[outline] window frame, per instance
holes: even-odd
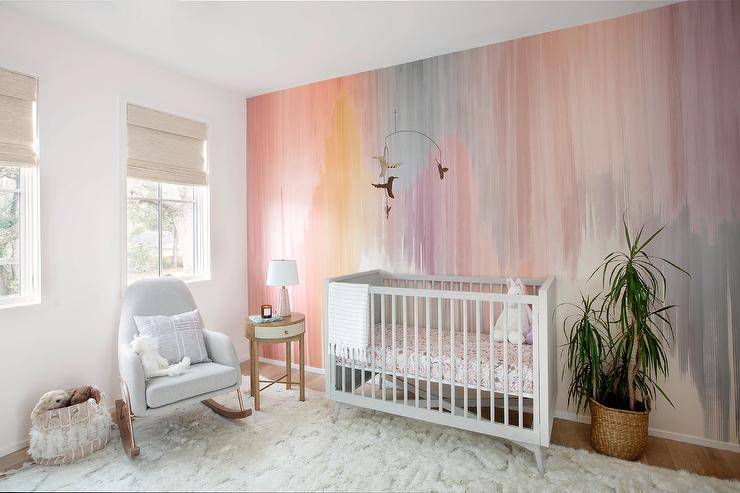
[[[211,282],[211,260],[210,207],[210,157],[211,127],[207,119],[199,115],[192,115],[177,109],[163,107],[159,104],[121,96],[119,100],[119,153],[120,157],[119,170],[120,175],[119,183],[121,238],[121,284],[123,292],[134,280],[128,279],[128,180],[127,165],[128,153],[127,144],[128,140],[127,127],[127,107],[129,103],[200,121],[206,123],[205,156],[205,168],[208,174],[208,183],[203,186],[193,186],[195,194],[200,193],[200,205],[197,216],[194,222],[194,240],[200,249],[200,265],[201,273],[197,271],[194,262],[194,274],[190,276],[171,276],[190,284]],[[160,277],[146,277],[151,279]],[[159,240],[161,244],[161,234]]]
[[[19,188],[14,190],[2,189],[4,193],[16,193],[19,198],[19,242],[18,263],[20,270],[20,290],[18,294],[4,295],[0,296],[0,309],[31,305],[40,303],[40,266],[39,243],[39,190],[38,167],[15,166],[3,163],[1,167],[19,168]]]
[[[178,185],[190,187],[193,191],[193,200],[163,198],[163,183],[126,177],[126,253],[125,260],[127,285],[134,281],[129,277],[128,262],[128,206],[130,201],[141,201],[155,204],[157,208],[157,238],[158,248],[157,277],[171,276],[187,282],[203,281],[210,279],[209,266],[208,231],[207,214],[203,211],[207,210],[208,198],[208,186]],[[163,273],[164,264],[162,206],[162,202],[192,204],[193,210],[193,273],[181,276]],[[145,197],[129,196],[128,191],[129,180],[135,180],[141,182],[153,184],[156,188],[156,195],[152,197]]]
[[[38,109],[40,99],[39,84],[38,78],[34,77],[37,83],[36,92],[36,98],[32,106],[33,132],[35,152],[37,157],[35,166],[14,165],[13,163],[1,163],[2,167],[17,167],[19,171],[19,188],[14,192],[19,194],[20,209],[19,214],[19,246],[20,290],[18,294],[0,296],[0,310],[17,307],[40,304],[41,300],[40,210],[40,184],[39,172],[41,159],[40,155]]]

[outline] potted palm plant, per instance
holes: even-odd
[[[567,354],[566,365],[572,374],[572,381],[568,389],[568,402],[574,401],[579,411],[588,407],[591,414],[591,443],[595,450],[608,455],[633,461],[641,456],[646,444],[651,401],[660,393],[673,405],[657,382],[668,376],[668,353],[673,337],[673,327],[667,312],[675,306],[665,304],[664,296],[667,291],[667,280],[660,266],[668,266],[688,275],[686,271],[669,260],[648,254],[645,249],[664,229],[659,229],[648,238],[643,240],[644,225],[636,235],[631,235],[624,220],[627,250],[609,253],[591,277],[601,273],[603,292],[593,298],[582,295],[581,303],[576,314],[566,317],[564,324]]]

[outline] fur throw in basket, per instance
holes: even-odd
[[[104,396],[98,389],[93,387],[91,392],[94,396],[82,402],[66,407],[43,410],[34,410],[30,435],[29,453],[36,463],[44,465],[60,465],[69,463],[82,458],[104,447],[110,438],[111,418],[109,411],[106,409]]]

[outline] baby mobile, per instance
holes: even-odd
[[[400,177],[390,174],[388,170],[397,169],[402,165],[402,162],[395,162],[391,159],[390,154],[389,139],[397,135],[417,135],[422,137],[429,141],[436,149],[437,153],[435,159],[440,180],[444,180],[449,168],[443,165],[442,160],[442,151],[438,144],[430,137],[421,131],[410,129],[397,130],[396,125],[396,112],[394,109],[394,126],[395,130],[384,137],[384,146],[382,156],[373,156],[372,158],[378,160],[380,167],[380,171],[379,178],[386,181],[379,183],[370,183],[373,187],[384,190],[386,220],[388,220],[392,208],[388,199],[395,199],[393,188],[393,183]]]

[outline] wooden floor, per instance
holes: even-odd
[[[640,462],[651,465],[676,470],[686,470],[701,475],[740,480],[740,454],[661,438],[649,437],[646,451]],[[589,432],[589,425],[565,420],[555,419],[552,435],[552,444],[594,451],[590,445]],[[0,473],[20,467],[27,460],[26,449],[24,449],[0,458]],[[306,373],[306,387],[315,391],[325,392],[325,380],[323,375]],[[285,367],[266,364],[260,364],[260,373],[271,380],[281,376],[285,373]],[[242,364],[242,373],[249,375],[249,364]],[[297,371],[293,370],[293,379],[297,381]]]

